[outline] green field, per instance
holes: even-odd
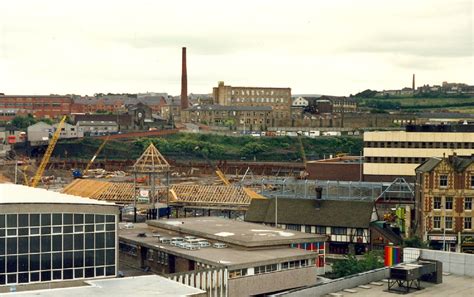
[[[151,141],[155,144],[165,157],[182,160],[199,159],[204,160],[203,154],[214,160],[253,160],[255,157],[257,161],[301,161],[301,149],[297,137],[277,137],[225,136],[206,134],[199,134],[180,133],[161,138],[145,138],[127,142],[109,141],[98,159],[137,159]],[[363,143],[362,138],[352,137],[321,137],[313,139],[302,138],[307,160],[318,159],[339,153],[358,155],[362,149]],[[82,140],[66,141],[59,142],[55,151],[55,155],[65,158],[67,150],[67,158],[90,159],[102,141],[88,138]]]

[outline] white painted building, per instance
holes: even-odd
[[[299,97],[295,99],[294,99],[292,103],[292,107],[304,107],[308,106],[308,100],[303,97]]]

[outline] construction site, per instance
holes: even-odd
[[[317,189],[321,189],[321,194],[324,199],[377,201],[389,205],[381,208],[381,216],[395,204],[411,204],[413,200],[413,188],[403,180],[397,180],[391,183],[314,180],[309,180],[305,149],[300,137],[297,137],[303,162],[244,162],[221,161],[212,163],[204,153],[200,161],[179,162],[168,160],[151,142],[137,160],[115,160],[107,158],[102,151],[111,137],[103,137],[95,152],[89,160],[82,160],[52,157],[59,135],[60,128],[64,123],[64,117],[55,133],[51,138],[43,156],[36,159],[28,159],[4,160],[0,175],[1,182],[9,182],[47,189],[77,196],[112,202],[122,206],[122,220],[142,221],[148,218],[200,216],[219,216],[242,219],[253,199],[292,198],[312,199],[317,196]]]
[[[52,155],[59,137],[60,128],[66,119],[62,119],[56,132],[51,138],[43,156],[37,160],[31,159],[3,160],[0,174],[1,182],[9,182],[34,187],[42,187],[50,190],[87,198],[112,202],[121,205],[124,220],[142,221],[147,218],[210,215],[219,215],[236,218],[242,215],[248,207],[252,199],[267,199],[248,186],[242,186],[241,182],[255,177],[250,166],[244,171],[237,167],[225,164],[226,170],[234,170],[235,174],[228,178],[218,165],[212,165],[209,159],[205,158],[207,165],[187,168],[181,164],[171,165],[152,143],[151,143],[136,161],[109,161],[100,154],[110,138],[106,136],[89,161],[85,162],[54,158]],[[299,171],[299,167],[292,164],[284,164],[280,168],[276,168],[276,164],[253,164],[253,171],[292,175]]]

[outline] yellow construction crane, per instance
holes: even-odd
[[[91,165],[92,165],[96,158],[105,146],[108,141],[110,137],[110,135],[109,134],[98,148],[94,155],[88,163],[85,169],[84,170],[84,174],[86,174],[88,170],[89,170]]]
[[[25,165],[21,170],[24,180],[25,185],[28,186],[29,186],[29,180],[27,174],[28,165]]]
[[[305,151],[302,139],[302,136],[300,135],[298,135],[298,139],[300,147],[300,150],[302,158],[304,165],[305,170],[306,170],[307,162]]]
[[[35,188],[37,186],[41,179],[48,163],[53,152],[56,144],[60,136],[61,131],[65,121],[66,121],[66,116],[63,116],[63,117],[57,126],[57,128],[52,137],[50,141],[46,151],[36,172],[36,173],[31,183],[31,187]]]
[[[227,184],[227,186],[231,184],[230,182],[222,171],[216,166],[216,171],[215,171],[217,175],[226,186]]]
[[[307,166],[307,160],[305,151],[303,143],[301,134],[298,134],[298,139],[300,147],[300,150],[304,166],[304,170],[301,172],[300,173],[300,178],[306,178],[307,175],[308,177]]]

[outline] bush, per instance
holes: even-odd
[[[372,251],[364,254],[363,258],[359,260],[352,254],[346,256],[345,259],[337,261],[333,264],[332,273],[335,278],[338,278],[363,272],[383,267],[383,263],[381,259],[380,253]]]

